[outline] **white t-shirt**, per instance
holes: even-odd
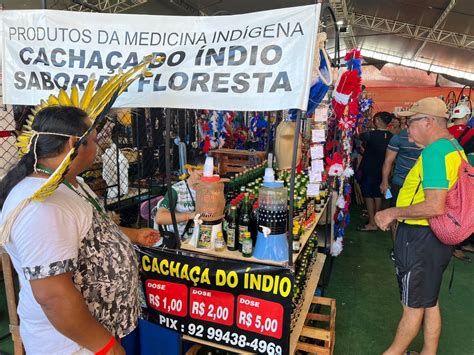
[[[18,308],[18,312],[20,319],[20,332],[27,354],[49,355],[56,354],[71,354],[82,349],[79,345],[57,331],[48,320],[41,307],[36,301],[32,292],[29,280],[37,279],[72,271],[77,260],[80,241],[85,237],[91,227],[93,210],[91,205],[62,183],[53,195],[43,202],[31,202],[20,214],[12,227],[11,241],[5,247],[11,258],[14,267],[18,275],[21,287]],[[15,207],[24,199],[32,195],[44,182],[45,178],[27,177],[14,187],[6,199],[1,215],[2,222]]]

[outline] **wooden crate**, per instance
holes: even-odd
[[[304,341],[300,338],[297,344],[296,349],[310,354],[327,355],[333,354],[335,341],[336,300],[331,298],[319,297],[314,296],[312,301],[312,305],[316,304],[325,307],[330,307],[330,315],[309,312],[306,317],[305,324],[300,334],[300,337],[305,337]],[[325,328],[320,328],[314,327],[309,324],[312,321],[324,322],[326,324]],[[314,344],[315,340],[321,343],[320,345]]]
[[[228,173],[238,173],[244,171],[244,169],[252,167],[257,164],[262,163],[265,159],[265,152],[253,151],[242,150],[228,149],[218,149],[210,151],[210,154],[217,160],[219,168],[219,175],[223,176]]]

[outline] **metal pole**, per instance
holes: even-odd
[[[292,164],[290,180],[290,191],[289,214],[289,223],[288,244],[289,262],[289,266],[292,267],[293,265],[293,250],[292,246],[293,232],[293,216],[294,194],[295,181],[296,169],[296,165],[297,153],[301,123],[301,110],[297,110],[297,115],[295,131],[295,135],[293,145],[293,149]]]
[[[271,142],[271,113],[273,112],[269,111],[267,112],[268,116],[266,130],[266,145],[265,149],[267,158],[271,150],[270,144]],[[265,117],[265,111],[263,114],[264,114]]]
[[[166,132],[165,141],[165,157],[166,179],[168,199],[170,202],[170,211],[172,220],[173,230],[177,243],[177,250],[181,249],[181,241],[178,230],[175,212],[175,205],[173,202],[172,194],[171,177],[170,151],[170,114],[169,109],[164,110],[165,118],[165,134]]]
[[[47,0],[42,0],[42,9],[47,9]]]

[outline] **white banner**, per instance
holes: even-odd
[[[293,108],[306,109],[311,81],[311,74],[320,8],[319,4],[238,15],[210,17],[192,17],[86,13],[43,10],[19,11],[2,11],[3,42],[2,46],[4,102],[11,104],[35,105],[62,87],[69,91],[72,85],[78,85],[81,91],[93,73],[102,85],[119,68],[127,69],[135,65],[146,55],[157,53],[165,57],[165,62],[152,69],[153,77],[139,79],[117,101],[116,107],[156,107],[253,111],[277,110]]]

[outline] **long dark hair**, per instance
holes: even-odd
[[[32,127],[33,130],[40,132],[48,132],[80,136],[88,129],[87,113],[79,108],[64,106],[51,106],[43,109],[36,114]],[[0,208],[1,210],[8,195],[15,185],[16,185],[27,176],[33,173],[35,160],[34,153],[32,148],[29,153],[23,156],[20,160],[5,176],[0,182]],[[39,135],[37,138],[36,149],[37,158],[39,159],[55,157],[62,153],[69,138],[55,135]]]

